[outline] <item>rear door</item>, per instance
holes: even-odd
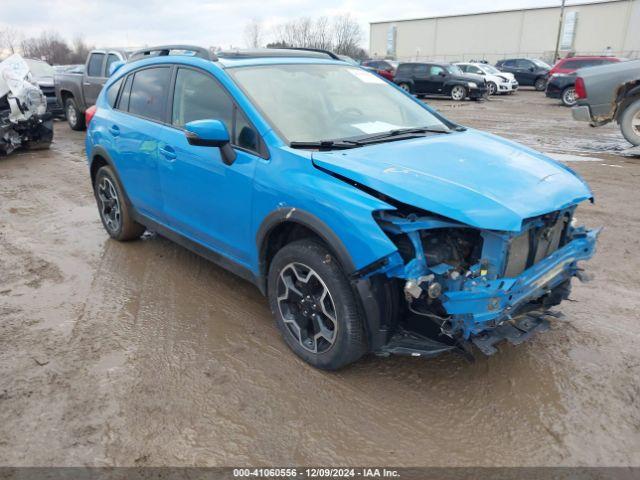
[[[82,89],[85,105],[87,107],[94,105],[105,81],[104,71],[106,56],[108,55],[104,52],[92,52],[88,58],[83,79]]]
[[[165,213],[169,226],[181,234],[240,263],[248,263],[249,254],[255,247],[250,232],[251,204],[253,188],[253,177],[256,163],[263,160],[258,152],[262,146],[262,141],[254,128],[226,90],[210,73],[190,67],[181,66],[176,69],[173,92],[170,103],[169,125],[163,127],[159,146],[160,158],[159,170]],[[220,148],[190,145],[186,139],[184,125],[189,122],[203,119],[214,119],[222,121],[227,127],[237,158],[232,165],[223,164]]]
[[[415,93],[421,93],[419,94],[429,93],[429,69],[428,65],[424,64],[414,64],[412,74],[414,83]]]
[[[117,152],[114,159],[121,180],[130,199],[137,211],[156,221],[165,223],[158,169],[158,140],[161,135],[166,112],[171,72],[171,66],[155,66],[138,70],[129,75],[120,94],[113,117],[113,122],[108,128]]]

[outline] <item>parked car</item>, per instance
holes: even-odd
[[[573,107],[572,112],[573,118],[580,121],[588,121],[593,126],[600,126],[613,121],[617,122],[625,139],[635,146],[640,146],[640,60],[633,60],[624,62],[608,64],[579,70],[575,83],[577,105]]]
[[[484,63],[459,62],[455,64],[465,73],[479,75],[484,77],[486,81],[489,95],[502,94],[506,93],[511,94],[517,91],[519,85],[513,74],[505,72],[501,72],[491,65]]]
[[[127,57],[127,52],[120,50],[93,50],[88,54],[85,66],[81,73],[78,68],[56,74],[54,80],[56,96],[59,104],[63,107],[68,123],[73,130],[85,130],[84,113],[88,107],[94,105],[95,101],[108,77],[111,64],[118,61],[124,61]]]
[[[379,75],[388,80],[393,81],[396,70],[398,66],[398,62],[393,61],[389,60],[367,60],[362,62],[362,66],[368,69],[373,69]]]
[[[576,104],[575,93],[575,73],[578,69],[623,61],[617,57],[595,56],[581,56],[561,59],[550,70],[546,88],[546,96],[550,98],[557,98],[561,100],[565,106],[572,106]]]
[[[269,49],[212,54],[208,50],[193,46],[189,55],[170,54],[175,47],[167,46],[141,50],[109,78],[94,107],[87,110],[86,151],[99,214],[107,234],[119,241],[134,240],[149,228],[224,266],[256,285],[266,296],[286,344],[301,358],[320,369],[338,369],[367,353],[431,356],[447,351],[469,355],[473,344],[485,354],[495,353],[494,343],[505,339],[517,344],[548,327],[547,310],[568,296],[572,277],[583,275],[576,262],[592,257],[598,232],[577,226],[573,215],[577,205],[594,196],[584,181],[566,166],[517,143],[461,126],[376,75],[319,53]]]
[[[26,58],[24,60],[28,66],[31,73],[32,77],[37,83],[47,100],[47,111],[56,116],[60,116],[64,114],[62,107],[58,102],[55,94],[54,81],[54,68],[46,62],[39,60]]]
[[[533,86],[536,90],[541,91],[545,90],[548,72],[552,69],[549,65],[538,59],[515,58],[513,59],[506,59],[500,60],[496,63],[496,67],[499,71],[511,73],[514,75],[520,86]]]
[[[394,80],[403,90],[419,96],[428,95],[443,95],[448,96],[457,101],[463,100],[467,97],[476,100],[483,98],[487,95],[488,89],[483,76],[465,73],[457,65],[442,63],[400,63]]]

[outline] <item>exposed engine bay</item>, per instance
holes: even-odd
[[[569,297],[571,278],[588,279],[577,265],[578,260],[586,260],[592,256],[598,231],[576,226],[573,216],[575,206],[526,220],[518,233],[478,229],[432,214],[425,213],[378,212],[375,219],[399,250],[364,275],[384,275],[401,287],[406,312],[399,324],[390,328],[396,332],[381,352],[427,356],[455,349],[469,352],[468,345],[473,342],[485,355],[495,353],[494,343],[505,340],[518,344],[536,332],[547,330],[549,317],[556,314],[549,309]]]
[[[51,114],[46,112],[47,104],[46,98],[37,83],[33,81],[28,65],[20,55],[15,54],[0,62],[0,155],[7,155],[19,148],[36,149],[48,148],[53,138],[53,126]]]

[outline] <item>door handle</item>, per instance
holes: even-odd
[[[91,83],[89,82],[83,82],[83,85],[86,86],[91,86]]]
[[[113,125],[109,128],[109,132],[114,136],[118,136],[120,134],[120,130],[118,126],[117,125]]]
[[[159,151],[166,159],[171,161],[176,159],[177,156],[174,149],[169,146],[159,147]]]

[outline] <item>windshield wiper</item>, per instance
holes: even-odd
[[[387,132],[354,138],[353,141],[363,145],[374,143],[380,143],[385,141],[404,140],[402,139],[414,138],[425,133],[439,133],[446,134],[451,133],[452,130],[433,127],[415,127],[413,128],[408,128],[392,130]]]
[[[320,141],[292,141],[289,145],[291,148],[302,149],[334,150],[355,148],[361,146],[360,142],[343,140],[324,140]]]

